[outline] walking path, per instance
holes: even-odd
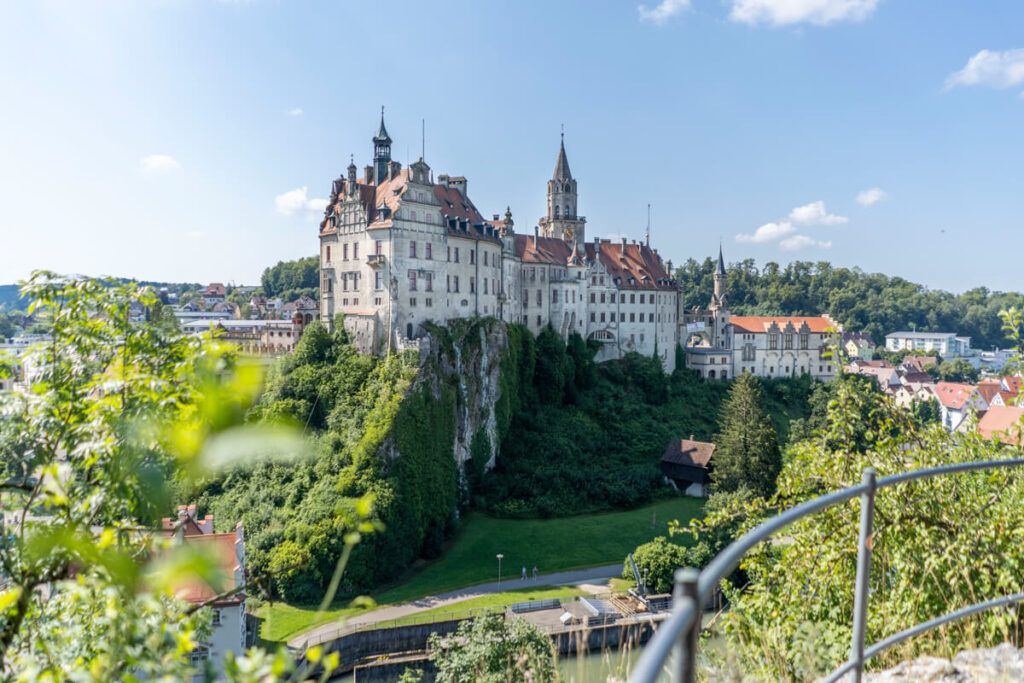
[[[616,564],[578,570],[540,574],[536,580],[516,578],[506,579],[500,582],[485,583],[433,596],[428,596],[409,602],[382,608],[351,617],[345,620],[345,626],[354,626],[372,624],[396,619],[439,607],[486,595],[527,587],[532,584],[542,586],[577,585],[622,576],[623,564]],[[314,639],[318,635],[335,631],[338,627],[338,622],[328,622],[297,635],[287,642],[290,647],[299,648],[308,640]]]

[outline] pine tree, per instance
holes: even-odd
[[[745,487],[763,496],[774,494],[776,477],[781,469],[781,455],[774,428],[769,417],[763,412],[761,384],[757,378],[745,372],[736,379],[722,408],[719,419],[719,433],[714,436],[716,448],[712,462],[712,484],[716,492],[733,492]]]

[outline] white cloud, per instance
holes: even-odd
[[[292,117],[302,116],[304,112],[301,108],[294,108],[289,110],[288,110],[287,114]]]
[[[888,199],[888,194],[880,188],[876,187],[862,191],[856,196],[856,202],[863,206],[871,206],[881,201]]]
[[[806,22],[822,26],[841,21],[861,21],[871,15],[881,0],[730,0],[732,4],[730,18],[734,21],[751,24],[765,23],[777,26],[782,26]]]
[[[664,23],[672,17],[686,10],[690,7],[690,0],[662,0],[658,5],[651,9],[644,5],[639,5],[637,9],[641,21],[648,21],[659,25]]]
[[[824,249],[828,249],[832,246],[832,241],[819,241],[805,235],[799,234],[786,238],[780,242],[780,247],[784,250],[789,251],[793,251],[815,246]]]
[[[796,227],[787,221],[781,221],[777,223],[768,223],[761,226],[752,234],[740,234],[736,235],[735,240],[742,243],[762,243],[775,241],[796,231]]]
[[[314,213],[318,211],[322,211],[327,205],[327,200],[319,198],[307,198],[308,187],[303,187],[275,196],[275,202],[276,210],[280,213],[287,215],[293,215],[302,212]]]
[[[794,208],[789,215],[790,220],[795,223],[803,225],[836,225],[848,222],[848,218],[827,213],[824,202],[819,200],[806,205]]]
[[[1012,49],[1001,52],[982,50],[969,59],[965,67],[949,76],[945,84],[946,89],[961,86],[981,85],[1001,89],[1024,84],[1024,49]]]
[[[197,239],[205,237],[205,233],[200,230],[192,230],[184,233],[184,237],[191,239]]]
[[[153,173],[162,172],[173,171],[181,169],[181,164],[171,156],[160,154],[154,154],[142,157],[139,159],[140,167],[145,171]]]

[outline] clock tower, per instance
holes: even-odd
[[[541,219],[539,225],[541,234],[546,237],[562,239],[570,243],[581,244],[585,243],[585,218],[577,215],[577,181],[572,177],[566,155],[563,135],[553,177],[548,181],[547,200],[547,215]]]

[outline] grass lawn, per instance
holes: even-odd
[[[462,531],[441,558],[414,570],[409,579],[398,585],[373,595],[379,606],[390,605],[496,580],[498,568],[496,554],[504,554],[502,566],[503,577],[518,578],[523,565],[530,573],[535,565],[541,573],[546,573],[618,563],[637,546],[660,535],[668,536],[668,522],[677,518],[683,525],[701,515],[704,500],[689,498],[670,498],[638,509],[562,518],[525,520],[499,519],[472,512],[465,518]],[[286,640],[301,631],[314,626],[365,611],[361,608],[348,608],[348,601],[338,603],[317,617],[316,606],[296,606],[275,602],[272,608],[265,606],[257,613],[265,620],[261,634],[264,639],[274,641]]]
[[[561,587],[547,586],[536,587],[486,595],[435,608],[421,612],[396,620],[397,624],[408,623],[413,623],[425,616],[435,616],[461,612],[472,609],[495,608],[517,603],[558,598],[568,599],[588,593],[574,586]]]

